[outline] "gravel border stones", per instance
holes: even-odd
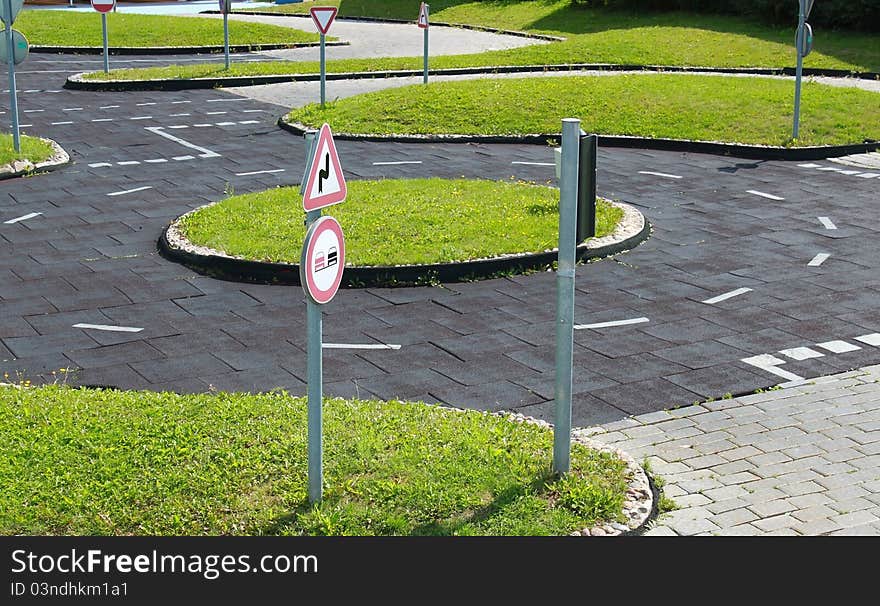
[[[71,162],[69,154],[56,142],[53,140],[41,137],[40,139],[50,144],[54,151],[53,155],[46,160],[35,164],[29,160],[16,160],[8,164],[0,166],[0,180],[15,178],[37,172],[54,170],[67,165]]]

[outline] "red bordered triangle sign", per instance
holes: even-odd
[[[429,12],[428,5],[423,1],[420,6],[420,10],[418,19],[417,23],[419,28],[427,29],[429,26]]]
[[[347,188],[335,145],[329,125],[325,123],[321,128],[315,146],[315,153],[307,174],[303,196],[303,208],[307,212],[343,202],[347,194]]]
[[[338,9],[335,7],[311,7],[310,12],[311,16],[316,26],[322,34],[327,34],[331,25],[337,14]]]

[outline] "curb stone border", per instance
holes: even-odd
[[[108,49],[110,55],[164,55],[187,54],[215,54],[224,52],[224,45],[206,45],[204,46],[175,46],[153,47],[112,47]],[[304,43],[241,44],[230,45],[230,52],[238,53],[318,47],[319,43]],[[29,51],[37,53],[45,53],[91,55],[103,55],[103,47],[81,46],[31,46]],[[334,41],[324,43],[328,46],[346,46],[351,44],[346,41]]]
[[[52,156],[46,160],[35,164],[28,160],[17,160],[5,165],[0,166],[0,180],[10,179],[40,172],[47,172],[58,169],[71,164],[71,159],[69,155],[58,143],[51,139],[40,137],[38,138],[48,143],[52,146],[54,152]]]
[[[598,146],[613,148],[645,149],[691,153],[703,153],[749,159],[803,161],[865,153],[880,150],[880,141],[866,141],[861,144],[833,146],[816,146],[793,148],[718,142],[611,135],[598,135]],[[334,133],[334,139],[374,142],[438,143],[532,144],[549,145],[561,139],[561,133],[543,134],[531,134],[511,136],[501,135],[458,135],[452,134],[430,135],[391,135],[340,133]],[[300,136],[313,129],[301,123],[288,122],[285,115],[277,120],[279,128]]]
[[[69,76],[63,88],[94,91],[125,90],[129,91],[158,90],[176,91],[192,89],[262,85],[267,84],[303,81],[317,81],[321,76],[317,73],[298,73],[251,76],[177,79],[126,80],[84,80],[83,76],[89,72],[82,72]],[[611,64],[557,64],[553,65],[524,65],[430,69],[429,75],[463,75],[509,73],[523,73],[573,71],[637,71],[671,73],[754,75],[776,75],[795,76],[794,68],[725,68]],[[326,80],[348,80],[422,76],[423,70],[390,70],[370,72],[333,72],[326,74]],[[860,73],[841,70],[804,69],[805,76],[853,77],[863,79],[880,79],[880,73],[866,72]]]
[[[362,288],[376,286],[403,286],[422,285],[433,282],[457,282],[492,278],[503,272],[524,272],[549,268],[558,256],[555,249],[536,253],[516,253],[489,258],[449,263],[415,265],[346,267],[342,286],[349,288]],[[177,218],[162,232],[157,245],[161,254],[200,273],[221,279],[240,282],[300,285],[299,264],[254,261],[228,255],[220,251],[192,244],[180,233],[178,226],[181,220],[188,215],[218,202],[214,202],[195,209]],[[577,246],[577,261],[584,261],[612,256],[629,250],[648,239],[651,233],[651,226],[642,213],[629,204],[612,201],[612,204],[624,210],[624,216],[613,234],[600,238],[594,238]]]

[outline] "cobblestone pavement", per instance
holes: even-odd
[[[869,367],[819,379],[803,385],[643,415],[583,430],[595,440],[621,448],[639,460],[647,460],[654,475],[662,479],[664,492],[679,508],[659,516],[648,536],[689,535],[880,535],[880,366]]]

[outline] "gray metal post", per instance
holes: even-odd
[[[804,32],[805,16],[805,0],[799,0],[799,11],[798,28],[796,38],[796,51],[797,55],[796,78],[796,82],[794,106],[793,131],[792,139],[797,139],[799,135],[799,120],[801,93],[802,69],[803,60],[802,49]]]
[[[322,373],[322,311],[319,306],[307,298],[307,369],[308,391],[307,425],[308,429],[308,478],[310,503],[319,503],[322,499],[323,473],[322,438],[322,402],[323,396]],[[306,184],[307,174],[315,152],[316,131],[309,131],[304,134],[306,146],[306,170],[301,187],[301,194]],[[306,213],[306,230],[321,217],[321,209]]]
[[[326,78],[325,49],[325,34],[321,33],[320,36],[320,96],[321,108],[323,109],[325,105],[325,82]]]
[[[8,15],[5,32],[7,48],[10,100],[10,111],[12,118],[12,125],[14,149],[16,153],[21,153],[19,120],[17,100],[16,81],[14,63],[14,45],[11,21],[12,9],[11,0],[2,0],[5,2],[6,14]]]
[[[104,72],[109,74],[109,62],[108,43],[107,20],[107,13],[101,13],[102,19],[103,45],[103,54]]]
[[[228,18],[228,14],[225,10],[223,15],[224,37],[224,45],[225,67],[226,70],[229,70],[230,66],[229,47],[229,37]]]
[[[428,79],[429,47],[429,27],[424,27],[424,66],[423,83],[426,84],[428,83]]]
[[[580,120],[571,118],[562,120],[562,148],[560,186],[558,266],[557,273],[556,366],[554,439],[553,472],[560,475],[567,473],[570,467],[571,419],[573,345],[573,324],[574,306],[577,189],[578,191]]]
[[[322,311],[319,305],[307,299],[307,343],[308,415],[308,469],[309,499],[310,503],[319,503],[322,499],[323,471],[322,456]],[[307,228],[321,216],[321,210],[307,212]]]

